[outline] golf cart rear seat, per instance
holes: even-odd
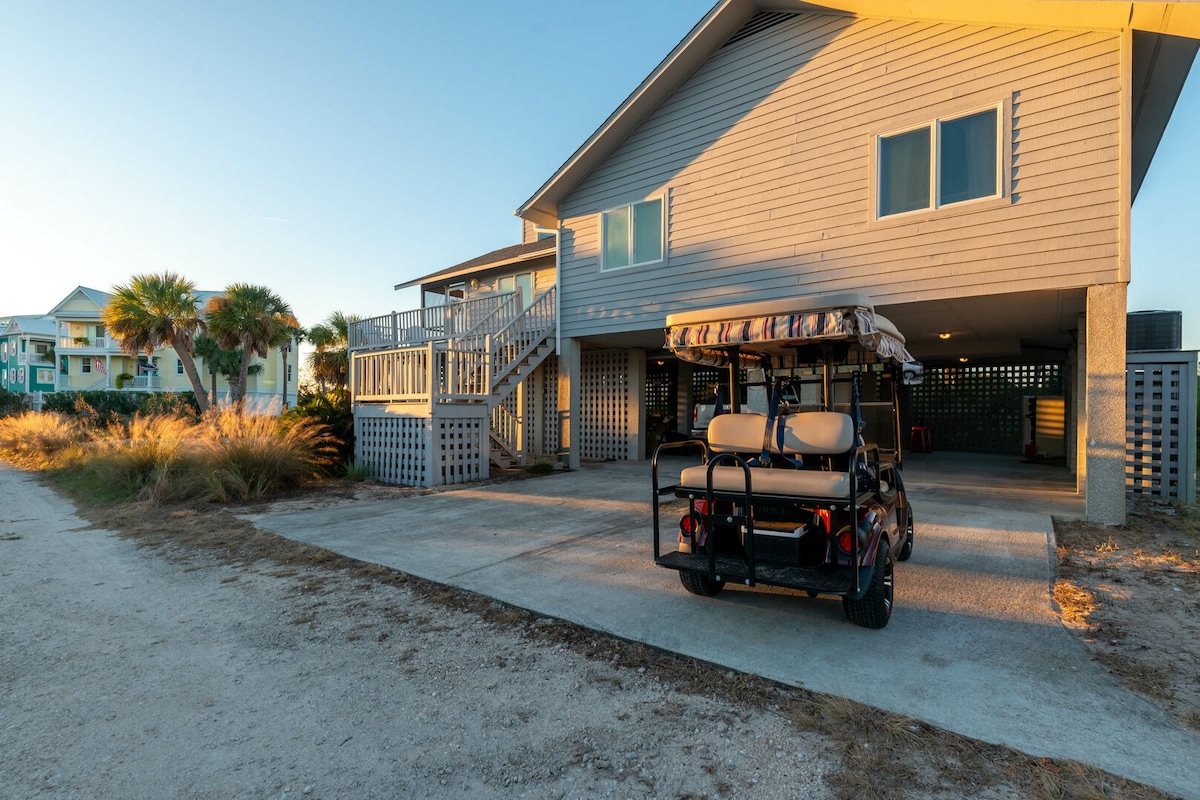
[[[766,416],[755,413],[724,414],[713,418],[708,430],[708,444],[711,454],[735,453],[747,460],[762,455],[765,433],[768,453],[790,457],[799,456],[804,462],[804,468],[755,466],[750,472],[753,493],[827,500],[848,500],[851,492],[848,465],[853,459],[855,432],[851,417],[845,413],[817,411],[787,414],[783,420],[782,449],[774,425],[768,433]],[[713,490],[719,493],[743,493],[746,489],[745,472],[741,466],[720,464],[712,469]],[[708,468],[706,464],[683,469],[678,490],[706,492]],[[829,462],[840,461],[840,469],[831,469]]]

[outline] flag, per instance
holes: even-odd
[[[101,359],[95,357],[94,362],[94,370],[101,374],[106,374],[104,363]]]

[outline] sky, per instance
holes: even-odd
[[[520,222],[512,213],[567,159],[710,8],[713,0],[608,0],[603,4],[542,0],[433,2],[334,0],[154,0],[0,0],[0,316],[46,313],[79,284],[106,291],[140,273],[174,270],[208,291],[239,281],[267,285],[290,303],[302,325],[311,327],[336,310],[368,317],[420,306],[416,290],[393,291],[393,286],[520,241]],[[1194,292],[1197,218],[1194,190],[1200,177],[1200,79],[1191,76],[1133,210],[1133,273],[1128,308],[1183,310],[1185,348],[1200,349],[1200,292]]]

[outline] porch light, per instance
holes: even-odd
[[[951,332],[940,332],[938,335],[939,339],[944,340],[948,340],[952,336]]]

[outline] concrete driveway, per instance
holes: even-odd
[[[997,461],[983,486],[973,477],[969,456],[911,456],[905,475],[918,525],[913,559],[897,565],[895,609],[889,627],[875,632],[846,623],[839,600],[765,588],[731,587],[714,598],[698,598],[683,591],[676,573],[652,565],[649,465],[645,462],[590,465],[577,472],[381,502],[287,513],[247,515],[255,524],[284,536],[626,638],[817,692],[839,695],[925,721],[985,741],[1009,745],[1033,755],[1075,759],[1190,798],[1200,798],[1195,773],[1200,738],[1181,729],[1153,705],[1119,686],[1059,624],[1050,601],[1052,537],[1050,513],[1077,517],[1083,509],[1062,469]],[[674,478],[685,461],[673,461]]]

